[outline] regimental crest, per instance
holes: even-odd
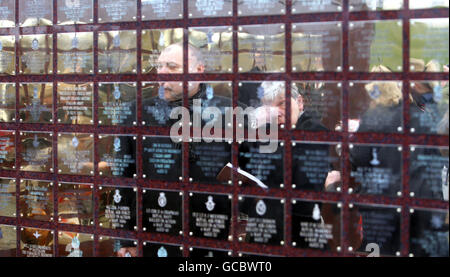
[[[114,152],[120,152],[121,150],[121,142],[120,138],[116,137],[114,140]]]
[[[372,166],[376,166],[380,165],[380,161],[378,159],[378,153],[376,148],[373,148],[372,151],[372,159],[370,163]]]
[[[212,30],[209,30],[207,33],[207,44],[210,45],[214,43],[213,39],[214,33],[213,34]]]
[[[162,86],[160,86],[158,90],[158,95],[161,100],[165,100],[165,88]]]
[[[164,47],[165,45],[165,38],[164,33],[161,32],[160,35],[158,44],[160,47]]]
[[[208,211],[210,211],[210,212],[214,210],[216,204],[213,200],[213,196],[208,196],[208,200],[205,204]]]
[[[321,212],[318,204],[315,204],[313,209],[312,218],[317,221],[321,219]]]
[[[116,48],[120,47],[121,41],[120,34],[117,34],[113,39],[113,46]]]
[[[159,248],[157,252],[157,256],[160,257],[168,257],[168,253],[166,249],[163,246]]]
[[[161,192],[158,199],[158,205],[162,208],[164,208],[167,204],[167,199],[164,192]]]
[[[114,197],[113,195],[114,201],[116,204],[117,204],[121,202],[122,197],[119,190],[117,188],[115,191]]]
[[[36,38],[32,40],[31,46],[32,50],[33,50],[35,51],[39,49],[39,42]]]
[[[32,144],[34,148],[38,148],[39,146],[39,141],[36,134],[34,137],[33,143]]]
[[[39,100],[39,91],[37,87],[34,87],[33,90],[33,99],[38,100]]]
[[[377,99],[381,96],[381,92],[378,85],[374,85],[373,89],[370,91],[369,95],[373,100]]]
[[[113,95],[115,99],[115,100],[119,100],[121,96],[121,93],[119,85],[114,85],[114,90]]]
[[[267,211],[267,207],[264,201],[263,200],[259,200],[257,203],[256,207],[256,211],[259,216],[263,216],[265,215]]]
[[[74,136],[71,142],[73,147],[76,148],[77,148],[79,144],[79,140],[75,137]]]
[[[79,41],[78,37],[74,36],[76,37],[73,37],[72,42],[72,49],[78,49],[79,45]]]
[[[206,95],[208,100],[211,100],[214,96],[214,90],[212,86],[210,85],[208,85],[206,89]]]

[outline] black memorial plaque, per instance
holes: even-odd
[[[319,192],[328,191],[339,191],[342,186],[342,181],[338,178],[327,179],[333,175],[341,176],[340,144],[326,143],[314,143],[294,142],[292,150],[292,180],[293,188],[301,190],[310,190]]]
[[[93,8],[94,0],[57,0],[57,6],[58,24],[61,25],[82,24],[86,24],[93,23]]]
[[[100,160],[98,166],[100,175],[107,177],[118,177],[131,178],[136,177],[137,162],[136,159],[136,136],[130,135],[104,135],[99,135],[98,153]]]
[[[58,173],[62,174],[81,175],[94,175],[94,138],[93,134],[71,133],[58,133]]]
[[[16,85],[13,83],[0,83],[0,122],[6,122],[4,123],[12,122],[10,123],[15,122],[16,102]]]
[[[7,217],[15,217],[16,215],[16,179],[0,178],[0,216]]]
[[[189,257],[192,258],[226,258],[232,256],[232,251],[226,250],[207,248],[191,247],[189,250]]]
[[[174,191],[144,190],[143,193],[143,230],[146,232],[157,233],[161,233],[173,235],[182,235],[183,223],[183,193]]]
[[[151,242],[144,242],[143,245],[143,257],[157,257],[161,258],[172,257],[183,257],[183,246],[179,245],[166,244]]]
[[[130,258],[138,256],[138,251],[137,246],[138,242],[135,240],[123,238],[118,238],[102,236],[99,238],[99,242],[97,250],[97,257],[119,257]]]
[[[173,142],[170,137],[143,137],[143,151],[142,155],[143,159],[143,177],[154,180],[159,180],[177,182],[182,175],[182,144],[177,142]]]
[[[100,203],[99,223],[100,227],[118,230],[127,230],[132,231],[137,229],[137,188],[113,187],[100,187],[99,191]]]
[[[189,173],[191,182],[196,182],[212,184],[231,184],[232,176],[230,171],[222,172],[226,165],[231,162],[232,157],[231,152],[231,145],[227,142],[213,142],[209,143],[203,142],[194,143],[190,143],[189,156],[190,168]]]
[[[0,256],[1,258],[12,257],[16,257],[17,241],[17,234],[16,227],[14,226],[4,225],[0,224]]]
[[[141,0],[142,20],[156,20],[179,19],[183,17],[183,0]]]
[[[125,126],[129,127],[137,125],[137,115],[136,104],[137,90],[136,83],[99,83],[99,103],[98,107],[99,121],[99,125],[110,126]]]
[[[61,230],[58,234],[58,241],[59,257],[94,257],[94,235],[88,234],[68,232],[61,232]]]
[[[15,131],[11,131],[1,130],[0,133],[0,169],[6,170],[10,170],[15,169],[16,158],[16,154],[15,137],[16,136]]]
[[[145,82],[142,86],[142,125],[151,126],[161,126],[170,127],[174,125],[179,117],[172,119],[171,116],[172,111],[177,108],[182,107],[183,91],[183,82],[165,82],[161,83]]]
[[[260,187],[265,189],[270,188],[284,188],[284,143],[277,143],[276,151],[272,153],[265,153],[261,151],[261,146],[268,143],[254,142],[245,142],[240,145],[238,160],[240,169],[245,172],[244,175],[250,174],[253,178],[250,178],[242,183],[244,185],[254,185],[255,183]]]
[[[410,217],[410,253],[417,257],[449,257],[449,243],[448,239],[449,229],[449,214],[448,210],[430,210],[414,209]]]
[[[20,140],[22,148],[20,163],[20,171],[46,172],[53,172],[53,140],[51,132],[20,132]]]
[[[20,237],[20,257],[46,257],[46,258],[54,256],[54,231],[44,229],[30,228],[21,228]]]
[[[356,209],[361,216],[362,226],[362,243],[360,249],[354,249],[360,252],[365,252],[367,247],[371,244],[376,244],[376,248],[379,248],[380,255],[385,256],[391,256],[398,255],[401,248],[400,227],[401,229],[401,208],[382,206],[372,206],[357,204],[351,210]],[[360,221],[353,221],[350,228],[356,229],[360,228]]]
[[[285,241],[285,199],[265,198],[261,198],[241,196],[239,198],[239,211],[238,224],[243,226],[243,231],[244,233],[239,236],[239,241],[243,242],[264,244],[271,245],[284,245]]]
[[[94,223],[94,191],[92,184],[64,183],[58,183],[58,222],[61,224],[69,224],[85,226],[92,226]]]
[[[196,193],[190,193],[189,206],[189,216],[190,236],[222,240],[229,240],[231,235],[232,201],[232,195]]]
[[[381,195],[393,197],[401,196],[402,188],[402,167],[403,163],[402,158],[402,150],[401,146],[371,145],[350,145],[350,157],[352,166],[350,187],[357,193],[362,194]]]
[[[449,189],[449,148],[428,147],[418,146],[410,146],[410,161],[409,165],[410,187],[411,196],[424,199],[432,199],[448,201]]]
[[[21,217],[27,219],[31,219],[45,221],[53,221],[54,209],[54,202],[53,183],[48,181],[30,180],[26,180],[22,179],[20,182],[20,191],[19,208]]]
[[[341,244],[341,209],[337,203],[323,202],[316,202],[297,200],[293,200],[292,207],[292,243],[294,247],[305,249],[316,249],[321,250],[336,251]]]

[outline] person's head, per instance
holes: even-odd
[[[183,43],[176,43],[168,46],[162,51],[158,59],[157,74],[183,74]],[[205,68],[201,52],[198,48],[188,43],[188,55],[189,73],[203,73]],[[164,87],[165,91],[165,99],[168,101],[175,101],[183,98],[183,86],[179,86],[179,82],[160,82],[160,86]],[[198,90],[198,85],[189,87],[189,97],[193,96]]]
[[[275,108],[278,114],[278,124],[285,124],[286,120],[286,99],[285,86],[284,82],[274,82],[268,81],[262,83],[261,87],[264,93],[261,99],[262,104],[271,108]],[[291,87],[291,123],[294,124],[298,121],[298,119],[304,110],[304,100],[297,87],[294,83]]]
[[[371,107],[382,106],[386,107],[390,107],[399,105],[403,98],[402,90],[396,82],[384,82],[377,81],[369,83],[365,87],[366,91],[372,100],[370,104]],[[373,68],[371,72],[378,72],[382,73],[391,72],[388,68],[382,65],[380,65]]]
[[[433,60],[429,62],[426,65],[423,60],[417,59],[412,58],[410,61],[411,67],[412,69],[413,67],[415,72],[439,72],[440,68],[439,63]],[[411,92],[413,96],[413,97],[417,97],[421,95],[433,92],[434,87],[438,86],[440,82],[433,81],[429,81],[427,82],[414,82],[411,88]]]

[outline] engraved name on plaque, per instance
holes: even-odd
[[[53,148],[52,133],[48,132],[20,132],[20,140],[22,148],[21,150],[20,169],[22,171],[45,172],[53,172]]]
[[[285,47],[285,24],[269,24],[267,25],[252,25],[240,26],[238,35],[239,67],[239,72],[249,72],[256,73],[260,72],[271,73],[276,73],[285,72],[285,56],[286,52]]]
[[[137,50],[136,31],[108,31],[106,32],[99,32],[98,37],[98,72],[102,74],[135,74],[137,65]]]
[[[143,151],[142,155],[143,159],[143,177],[146,178],[156,180],[170,181],[177,182],[182,175],[182,143],[174,143],[170,137],[147,137],[143,136]]]
[[[99,137],[98,145],[97,149],[100,161],[98,165],[100,176],[111,177],[120,177],[131,178],[136,177],[136,136],[130,135],[107,135],[101,134]]]
[[[16,100],[16,84],[12,83],[0,83],[0,122],[15,122]]]
[[[16,56],[15,37],[16,36],[0,36],[0,75],[15,75]]]
[[[11,131],[1,130],[0,133],[0,169],[6,170],[10,170],[15,169],[16,156],[15,135],[15,131]]]
[[[172,235],[183,235],[183,193],[174,191],[144,190],[143,193],[143,228],[144,232],[161,233]]]
[[[16,257],[17,241],[17,233],[16,228],[15,226],[5,225],[0,224],[0,257],[4,258],[7,257]]]
[[[14,179],[4,178],[0,178],[0,216],[7,217],[15,217],[16,215],[16,180]]]
[[[180,27],[175,29],[161,29],[143,30],[141,43],[142,47],[142,53],[141,57],[142,65],[142,73],[178,74],[183,73],[183,42],[184,30]],[[176,55],[172,54],[174,53],[179,53]]]
[[[58,16],[58,24],[62,25],[73,24],[87,24],[93,22],[93,6],[94,0],[57,0]]]
[[[108,187],[104,186],[99,188],[100,209],[99,212],[99,223],[100,227],[118,230],[126,230],[130,231],[137,230],[137,189],[130,187]]]
[[[136,104],[137,90],[136,83],[100,83],[98,90],[99,98],[98,111],[99,125],[112,126],[127,126],[129,127],[137,125],[137,117]]]
[[[205,66],[204,73],[228,73],[232,72],[233,54],[233,38],[232,27],[196,27],[194,28],[189,28],[189,42],[198,48],[202,54],[203,62]],[[190,67],[190,73],[198,73],[198,69],[194,67]]]
[[[222,240],[229,240],[230,238],[232,210],[232,195],[196,193],[190,193],[189,206],[189,214],[190,236]]]
[[[117,22],[136,21],[137,15],[137,0],[98,0],[98,23]]]
[[[183,17],[183,0],[141,0],[142,20],[154,20],[179,19]]]
[[[338,12],[342,11],[343,0],[292,0],[292,13],[297,14],[323,13],[324,12]]]
[[[72,133],[58,133],[58,173],[62,174],[79,175],[83,175],[94,176],[94,137],[92,134]]]
[[[183,257],[183,245],[165,244],[153,242],[144,242],[143,245],[143,257],[155,257],[159,258],[176,257]]]
[[[20,66],[20,73],[25,74],[51,74],[53,71],[53,35],[49,34],[42,34],[38,35],[26,35],[20,36],[19,42],[20,48],[17,53],[20,54],[19,64]]]
[[[286,10],[286,0],[238,0],[238,15],[241,16],[269,15],[278,15],[285,14]]]
[[[58,83],[57,96],[57,113],[58,123],[65,124],[89,125],[93,124],[93,118],[94,114],[93,109],[93,91],[94,87],[93,83],[63,83]]]
[[[58,234],[58,241],[59,257],[94,257],[94,235],[88,234],[68,232],[62,232],[61,230]]]
[[[20,182],[20,196],[19,205],[20,215],[22,218],[38,220],[45,221],[53,221],[53,196],[54,198],[53,189],[53,183],[48,181],[30,180],[26,180],[22,179]]]
[[[45,0],[19,0],[19,23],[21,27],[36,26],[51,26],[53,23],[53,1]]]
[[[3,0],[1,1],[0,2],[0,28],[4,28],[15,27],[15,6],[16,0]]]
[[[233,15],[233,5],[232,0],[189,0],[189,17],[193,18],[210,17],[224,17]]]
[[[54,231],[49,230],[45,229],[29,228],[22,227],[20,234],[20,257],[54,257]]]
[[[94,191],[92,184],[66,183],[62,182],[58,184],[58,222],[61,224],[69,224],[85,226],[92,226],[94,223]]]
[[[58,51],[57,52],[58,65],[57,74],[89,74],[93,73],[93,32],[81,32],[79,33],[59,33],[57,36]]]
[[[53,123],[53,83],[21,83],[19,87],[19,113],[20,119],[18,120],[22,123]]]

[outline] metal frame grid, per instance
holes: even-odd
[[[184,106],[188,106],[187,91],[188,81],[233,81],[233,104],[237,105],[239,81],[279,80],[287,82],[287,126],[290,126],[290,89],[292,81],[310,80],[339,81],[343,83],[343,132],[310,132],[293,130],[286,128],[280,130],[279,139],[285,143],[285,189],[272,189],[268,192],[239,186],[234,175],[232,186],[204,185],[189,182],[188,144],[184,142],[183,161],[183,181],[171,183],[142,179],[142,156],[137,156],[138,178],[133,180],[99,177],[97,163],[100,157],[95,149],[95,176],[90,177],[24,172],[19,170],[16,158],[16,169],[12,171],[0,170],[0,176],[4,178],[15,178],[17,187],[16,198],[18,204],[20,179],[48,180],[54,182],[54,212],[57,216],[57,183],[62,182],[94,183],[95,202],[94,227],[88,227],[21,219],[17,208],[17,218],[0,217],[0,224],[17,226],[18,239],[21,227],[49,228],[55,232],[55,245],[58,245],[58,231],[64,231],[94,234],[94,254],[98,254],[99,236],[107,236],[134,239],[138,241],[139,257],[143,254],[143,242],[148,241],[184,245],[184,256],[188,255],[189,247],[218,248],[232,250],[235,257],[240,253],[254,253],[278,256],[356,256],[355,252],[349,248],[349,240],[345,235],[349,229],[349,204],[354,203],[401,206],[401,256],[409,256],[409,208],[426,208],[448,210],[449,202],[417,199],[409,197],[409,145],[448,146],[448,136],[421,135],[411,134],[406,127],[404,134],[352,133],[348,132],[349,82],[359,80],[395,80],[403,82],[403,95],[406,100],[410,90],[410,80],[450,80],[447,73],[409,73],[409,20],[413,18],[449,18],[449,9],[409,10],[409,0],[404,0],[404,9],[396,11],[349,12],[349,0],[343,0],[343,12],[310,14],[291,14],[292,0],[287,0],[286,15],[238,17],[237,0],[233,0],[233,16],[218,18],[188,19],[188,0],[184,0],[183,20],[143,21],[141,15],[141,0],[137,1],[138,14],[136,22],[98,24],[98,2],[94,0],[94,20],[93,24],[61,26],[57,25],[57,0],[53,3],[53,26],[41,27],[20,27],[0,29],[0,35],[16,35],[16,50],[20,35],[31,34],[53,34],[53,49],[57,49],[56,34],[67,32],[94,32],[94,54],[98,52],[98,32],[113,30],[137,30],[137,55],[141,56],[141,30],[146,29],[171,28],[180,27],[185,29],[184,44],[184,72],[188,72],[187,55],[188,36],[186,28],[204,26],[233,26],[233,48],[237,49],[237,33],[239,25],[279,23],[285,24],[286,38],[286,72],[278,74],[250,73],[238,73],[238,51],[233,51],[233,74],[196,74],[162,75],[141,73],[141,59],[137,58],[137,74],[109,75],[63,75],[53,74],[40,76],[34,75],[0,76],[0,82],[16,83],[16,107],[19,100],[19,82],[54,82],[53,100],[56,96],[57,82],[94,82],[94,125],[88,126],[45,124],[0,123],[0,130],[29,131],[47,131],[53,133],[54,160],[57,161],[57,134],[61,132],[93,133],[98,144],[98,134],[134,134],[138,136],[136,153],[142,153],[142,136],[160,135],[168,136],[170,128],[141,126],[141,110],[137,111],[138,127],[110,127],[98,126],[98,82],[137,82],[138,92],[137,99],[138,107],[142,105],[141,81],[179,81],[184,83]],[[238,195],[251,195],[282,198],[286,199],[285,212],[285,246],[272,246],[242,243],[237,241],[237,217],[233,216],[231,230],[234,238],[231,242],[189,237],[189,192],[225,193],[233,195],[232,215],[238,214]],[[347,52],[349,21],[399,19],[403,21],[403,73],[355,73],[348,70],[349,61]],[[396,198],[357,195],[348,193],[350,174],[349,147],[351,143],[397,144],[403,146],[403,196]],[[291,23],[341,21],[343,28],[343,71],[335,73],[324,72],[314,73],[293,73],[291,58]],[[292,141],[340,142],[342,146],[343,189],[340,193],[312,192],[293,190],[291,186],[291,175]],[[342,202],[342,250],[338,252],[298,249],[291,246],[291,202],[295,199]],[[142,190],[151,188],[184,191],[184,235],[175,237],[159,234],[144,233],[142,229]],[[98,227],[99,187],[108,184],[138,187],[138,231],[107,230]],[[405,100],[403,109],[404,127],[409,125],[409,103]],[[238,142],[232,142],[233,165],[237,167]],[[16,136],[16,153],[20,153],[20,136]],[[16,0],[16,23],[19,22],[19,0]],[[94,55],[94,72],[98,72],[98,56]],[[53,55],[53,69],[57,68],[57,56]],[[16,54],[16,72],[19,72],[19,58]],[[17,245],[17,256],[21,252],[19,239]],[[56,119],[56,104],[52,113]],[[59,171],[56,161],[54,173]],[[16,110],[16,120],[20,116]],[[59,254],[55,246],[55,256]]]

